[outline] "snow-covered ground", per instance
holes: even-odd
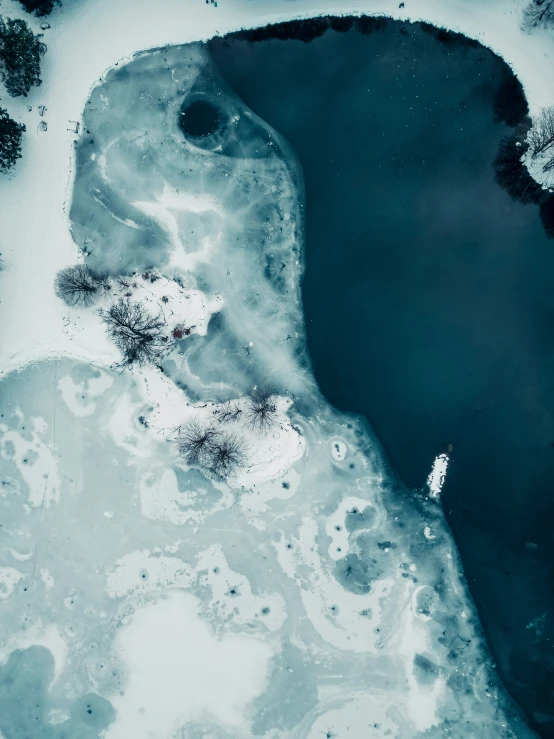
[[[299,356],[303,343],[299,282],[302,268],[296,163],[279,137],[212,80],[202,44],[131,56],[140,50],[193,41],[227,31],[316,14],[380,13],[403,19],[421,19],[472,36],[502,55],[522,81],[533,112],[554,102],[550,68],[554,57],[554,35],[521,33],[519,25],[524,2],[449,0],[343,2],[338,1],[223,0],[216,6],[199,0],[67,0],[67,7],[54,13],[45,36],[44,84],[24,101],[7,101],[11,115],[27,124],[24,154],[13,175],[0,181],[1,253],[7,268],[0,276],[2,403],[1,435],[3,536],[0,595],[3,599],[0,672],[13,669],[13,649],[25,649],[25,670],[44,677],[42,690],[52,708],[45,720],[85,737],[143,738],[200,737],[363,737],[440,737],[477,737],[530,737],[495,680],[451,539],[436,501],[449,463],[447,455],[438,456],[419,504],[396,495],[383,475],[381,458],[357,423],[326,406]],[[135,272],[127,284],[114,283],[98,305],[105,309],[122,296],[164,316],[168,345],[162,365],[113,374],[108,368],[121,359],[94,308],[70,309],[53,293],[56,271],[79,261],[78,246],[89,251],[88,264]],[[234,126],[233,157],[185,142],[175,123],[183,97],[197,90],[216,96]],[[179,429],[192,422],[240,440],[243,462],[226,481],[178,455]],[[252,423],[246,392],[265,381],[275,389],[269,426]],[[146,222],[154,241],[134,247]],[[4,0],[2,13],[22,15],[15,2]],[[0,703],[0,729],[9,738],[6,709]],[[265,154],[253,159],[250,140]]]

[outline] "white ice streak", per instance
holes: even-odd
[[[116,562],[114,569],[107,575],[107,591],[110,597],[121,597],[131,594],[152,592],[170,587],[188,588],[193,582],[191,569],[189,565],[175,557],[170,557],[160,554],[154,554],[147,550],[142,550],[125,555]]]

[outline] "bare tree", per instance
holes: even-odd
[[[245,446],[241,438],[233,434],[223,433],[211,426],[205,427],[195,420],[188,423],[178,431],[177,444],[179,452],[189,466],[194,466],[212,474],[222,480],[226,480],[235,474],[237,470],[244,466],[246,462]]]
[[[106,278],[89,269],[86,265],[80,264],[73,266],[64,268],[58,272],[55,281],[55,289],[56,295],[66,303],[66,305],[73,307],[89,307],[100,297],[102,290],[107,289],[107,282]]]
[[[216,411],[219,420],[226,423],[227,422],[234,421],[238,419],[242,413],[242,409],[241,409],[236,401],[232,401],[227,404],[225,408],[221,408]]]
[[[107,310],[100,310],[99,314],[107,327],[108,334],[120,351],[123,357],[123,364],[128,366],[134,363],[141,365],[155,362],[159,359],[160,353],[164,346],[164,338],[161,332],[164,322],[160,317],[149,314],[140,303],[121,299]]]
[[[525,9],[523,14],[522,27],[525,31],[530,31],[537,28],[554,26],[554,0],[533,0]]]
[[[179,452],[189,466],[211,467],[212,446],[216,440],[218,434],[217,430],[212,427],[202,427],[198,421],[193,420],[179,430],[177,442]]]
[[[543,153],[554,145],[554,107],[542,109],[528,134],[527,141],[531,157],[535,158]]]
[[[267,389],[254,388],[248,396],[246,414],[248,425],[252,428],[258,429],[262,431],[266,431],[276,423],[276,418],[277,408],[275,404],[272,400],[272,393]]]
[[[243,441],[236,435],[223,433],[216,436],[209,448],[209,470],[217,477],[223,480],[226,480],[234,475],[246,462],[245,450]]]

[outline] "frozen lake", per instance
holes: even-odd
[[[458,544],[471,589],[496,660],[506,684],[548,737],[554,732],[551,692],[554,676],[551,642],[554,633],[552,579],[553,542],[551,534],[554,424],[553,345],[550,328],[553,311],[554,242],[548,239],[541,225],[538,206],[516,203],[495,182],[493,164],[502,138],[511,135],[526,106],[520,87],[502,60],[474,42],[417,25],[389,22],[368,35],[330,30],[307,44],[294,40],[239,41],[232,38],[211,42],[212,53],[227,83],[259,115],[289,140],[303,167],[306,193],[306,271],[302,287],[309,350],[317,382],[326,398],[338,408],[364,414],[383,445],[393,470],[411,489],[423,486],[434,455],[452,449],[452,462],[443,491],[444,509]]]
[[[204,42],[148,50],[111,69],[89,93],[78,138],[68,220],[79,266],[63,273],[86,281],[74,294],[52,283],[50,298],[61,318],[64,351],[76,357],[99,356],[98,366],[75,360],[41,361],[6,376],[0,385],[1,514],[0,733],[4,738],[211,739],[309,739],[345,737],[524,739],[533,735],[497,677],[440,503],[440,464],[431,486],[424,484],[434,460],[449,441],[435,445],[422,464],[417,491],[401,482],[366,423],[331,406],[316,386],[306,348],[305,317],[313,324],[312,305],[301,291],[305,255],[311,271],[310,228],[304,231],[304,208],[312,174],[284,126],[249,107],[246,92],[225,85]],[[491,82],[485,77],[474,128],[479,133],[490,90],[510,80],[499,66]],[[305,76],[297,63],[294,74],[316,94],[321,58]],[[348,304],[335,307],[344,339],[355,329]],[[384,61],[390,79],[399,67],[394,46]],[[472,109],[474,89],[469,82],[459,116]],[[328,286],[329,307],[338,294],[339,272]],[[366,47],[350,44],[362,70]],[[343,89],[344,69],[335,72],[335,96]],[[308,345],[318,373],[311,328]],[[400,116],[404,103],[391,96]]]

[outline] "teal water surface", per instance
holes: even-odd
[[[538,205],[515,202],[495,181],[494,162],[500,143],[525,116],[525,102],[509,67],[488,49],[454,34],[437,33],[420,24],[369,23],[362,34],[345,19],[323,33],[319,25],[310,43],[288,38],[288,31],[227,37],[210,42],[212,56],[227,84],[259,115],[287,139],[300,159],[305,179],[306,273],[302,284],[308,347],[315,374],[323,393],[336,407],[365,415],[384,448],[393,472],[414,490],[423,487],[435,455],[451,449],[451,465],[443,492],[443,506],[460,550],[468,582],[502,678],[543,737],[554,737],[554,610],[554,495],[554,243],[542,228]],[[291,35],[303,32],[299,23]]]

